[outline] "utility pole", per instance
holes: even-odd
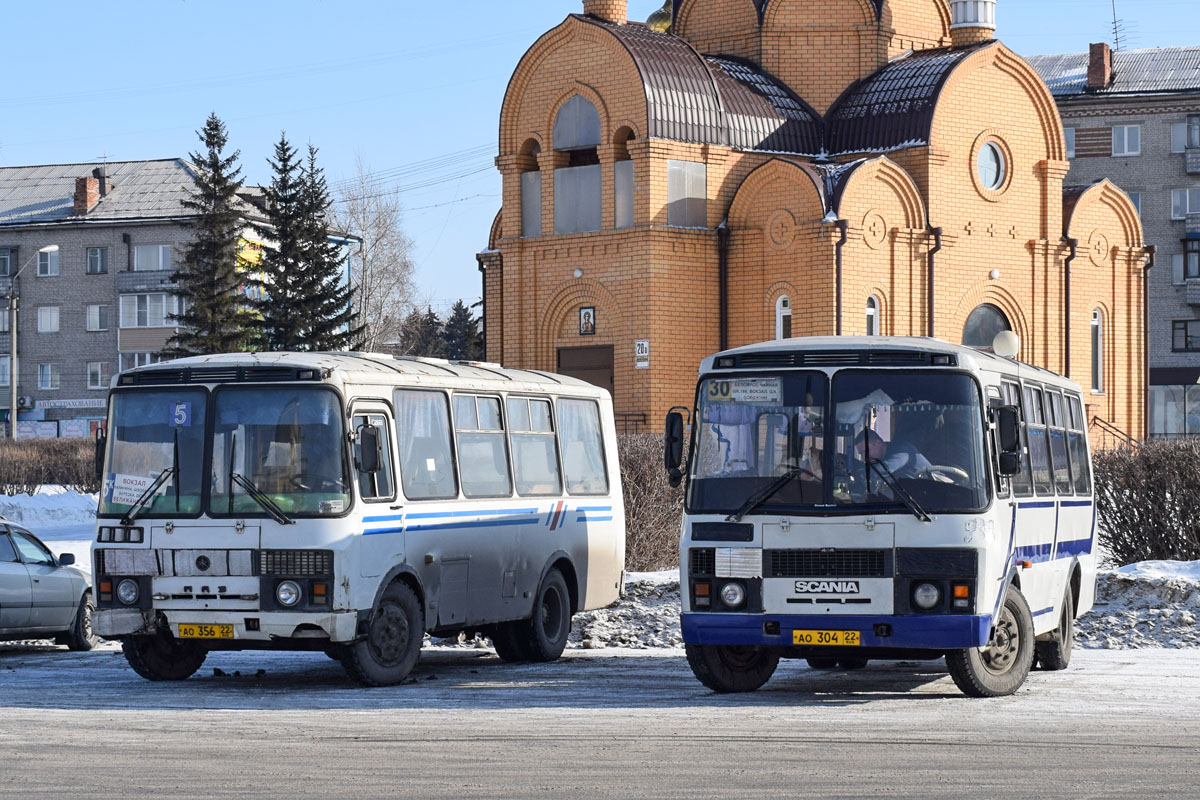
[[[40,249],[11,276],[8,294],[8,302],[10,345],[10,397],[9,420],[9,436],[13,441],[17,438],[18,366],[18,327],[19,277],[22,271],[42,254],[56,252],[60,249],[58,245],[50,245]]]

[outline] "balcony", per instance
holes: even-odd
[[[13,294],[20,297],[20,279],[15,277],[3,276],[0,279],[0,298],[6,298]]]
[[[116,274],[117,293],[124,294],[168,291],[176,286],[171,280],[174,270],[160,270],[158,271],[123,271]]]
[[[1185,150],[1185,158],[1186,170],[1189,175],[1193,175],[1200,174],[1200,147],[1196,148],[1189,148]]]

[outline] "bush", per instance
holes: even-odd
[[[1195,488],[1195,477],[1200,474],[1200,439],[1149,440],[1136,449],[1122,449],[1099,452],[1094,455],[1095,489],[1099,523],[1098,539],[1119,566],[1146,560],[1175,560],[1190,561],[1200,559],[1200,535],[1195,524],[1200,518],[1200,495]]]
[[[683,489],[671,488],[663,462],[663,440],[661,434],[627,434],[618,437],[620,464],[626,520],[626,568],[632,571],[657,571],[678,565],[679,536],[683,509]]]
[[[88,493],[98,491],[99,485],[94,473],[95,443],[90,439],[77,438],[73,439],[0,439],[0,493],[10,496],[20,493],[34,494],[40,486],[48,484],[60,485],[76,491]]]

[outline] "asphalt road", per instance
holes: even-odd
[[[1034,674],[1017,696],[975,701],[960,696],[940,663],[872,664],[858,672],[816,673],[799,662],[785,662],[765,689],[747,696],[716,696],[697,684],[678,652],[579,651],[552,665],[504,665],[489,650],[427,649],[409,685],[366,691],[346,681],[338,665],[319,654],[217,653],[186,683],[154,684],[136,677],[112,647],[86,654],[0,643],[0,795],[254,797],[863,797],[1111,797],[1196,796],[1200,788],[1200,662],[1195,651],[1079,651],[1068,672]]]

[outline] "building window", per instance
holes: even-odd
[[[37,276],[55,276],[59,274],[59,266],[58,251],[38,252],[37,271]]]
[[[971,312],[964,326],[963,337],[964,346],[980,348],[991,348],[995,338],[1001,331],[1011,331],[1012,327],[1004,313],[997,307],[991,304],[982,304]]]
[[[4,247],[0,249],[0,276],[9,276],[12,271],[12,262],[14,257],[12,248]]]
[[[1183,153],[1187,147],[1188,129],[1188,123],[1184,122],[1172,123],[1171,130],[1171,153]]]
[[[542,197],[541,172],[535,170],[521,173],[521,204],[522,236],[526,238],[537,237],[541,235],[542,221],[542,212],[541,207]]]
[[[879,300],[876,297],[872,296],[867,299],[866,308],[866,336],[876,336],[880,335],[881,325]]]
[[[1186,436],[1200,436],[1200,385],[1156,385],[1150,387],[1149,432],[1150,437],[1175,438]]]
[[[1075,158],[1075,127],[1068,127],[1064,129],[1066,145],[1066,154],[1068,159],[1072,159]]]
[[[1097,307],[1093,312],[1091,322],[1091,392],[1100,393],[1104,391],[1103,372],[1103,345],[1104,341],[1103,312]]]
[[[1200,278],[1200,239],[1194,239],[1190,238],[1184,240],[1184,253],[1179,256],[1182,263],[1181,268],[1183,279],[1195,279]],[[1181,279],[1179,283],[1184,282]]]
[[[634,178],[633,161],[628,159],[614,162],[614,196],[615,228],[620,229],[630,228],[633,224],[634,200]]]
[[[88,389],[107,389],[109,384],[109,362],[88,362]]]
[[[59,364],[38,364],[38,388],[42,390],[59,390],[60,376]]]
[[[707,193],[706,164],[702,162],[668,160],[668,226],[679,227],[702,228],[707,226]]]
[[[776,323],[775,328],[775,336],[776,340],[792,338],[792,310],[789,296],[780,296],[776,302],[775,319]]]
[[[105,305],[88,305],[86,308],[86,330],[92,332],[105,331],[109,329],[109,306]]]
[[[1200,212],[1200,188],[1191,188],[1189,189],[1178,189],[1172,190],[1172,220],[1185,220],[1188,214]]]
[[[1122,126],[1113,126],[1112,131],[1112,156],[1135,156],[1140,155],[1140,125],[1126,125]]]
[[[0,386],[10,386],[11,374],[10,356],[6,355],[4,356],[0,356]]]
[[[1142,213],[1141,204],[1141,192],[1126,192],[1135,206],[1140,219]]]
[[[1005,159],[998,145],[992,142],[988,142],[981,147],[977,159],[978,176],[982,186],[988,190],[998,190],[1005,182]]]
[[[104,274],[108,272],[108,249],[104,247],[87,248],[86,254],[87,258],[87,274]]]
[[[0,307],[0,333],[7,333],[9,330],[9,324],[10,312],[6,308]]]
[[[601,229],[601,169],[597,149],[601,140],[601,124],[599,115],[594,105],[582,96],[575,95],[565,103],[556,116],[553,135],[553,150],[568,153],[568,165],[555,170],[554,180],[555,234],[565,234],[596,231]]]
[[[139,245],[134,248],[134,271],[155,271],[171,269],[171,245]]]
[[[119,354],[119,368],[121,372],[131,369],[152,364],[158,363],[162,360],[157,353],[149,352],[124,352]]]
[[[58,333],[60,328],[59,307],[55,306],[48,306],[37,308],[37,333]]]
[[[176,297],[161,293],[122,295],[120,301],[120,328],[161,327],[172,327],[168,321],[168,314],[175,315],[178,306]]]
[[[1172,350],[1176,352],[1200,352],[1200,320],[1177,320],[1172,322]]]
[[[1172,280],[1175,285],[1181,285],[1185,283],[1186,279],[1185,258],[1185,254],[1181,253],[1172,254]]]
[[[1189,115],[1187,125],[1187,140],[1186,145],[1188,149],[1196,149],[1200,148],[1200,115]]]

